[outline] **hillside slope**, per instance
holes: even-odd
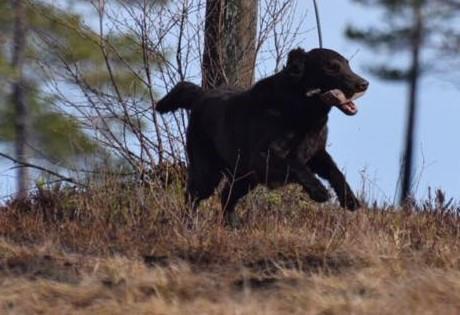
[[[0,314],[456,314],[460,313],[460,229],[459,208],[445,205],[443,193],[421,205],[409,205],[403,209],[367,207],[355,213],[345,211],[334,204],[319,205],[311,202],[295,187],[273,192],[258,190],[240,205],[239,213],[244,223],[238,230],[221,227],[217,197],[204,203],[198,214],[191,217],[183,206],[180,187],[170,187],[166,190],[156,187],[128,187],[111,184],[81,192],[70,189],[38,190],[26,200],[11,202],[0,210]]]

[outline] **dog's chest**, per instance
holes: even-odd
[[[327,137],[327,128],[326,126],[321,129],[322,130],[308,131],[302,134],[298,134],[293,131],[287,131],[281,136],[271,142],[269,147],[270,151],[275,152],[278,157],[285,158],[291,157],[305,163],[309,161],[325,144]]]
[[[327,137],[327,128],[326,126],[319,131],[312,133],[307,133],[303,138],[297,148],[294,148],[296,157],[299,161],[303,163],[307,163],[320,149],[324,148],[326,143]]]

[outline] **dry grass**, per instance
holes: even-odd
[[[39,190],[26,200],[12,202],[0,210],[0,314],[324,314],[460,314],[460,226],[459,209],[444,205],[443,195],[423,205],[411,205],[402,210],[367,208],[355,213],[349,213],[332,204],[320,206],[310,202],[295,186],[276,192],[258,191],[241,204],[240,214],[245,224],[238,230],[226,229],[219,224],[220,217],[218,201],[213,199],[203,204],[198,215],[191,220],[182,205],[182,188],[173,187],[119,185],[109,182],[84,192],[67,189]]]

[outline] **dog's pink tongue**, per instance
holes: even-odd
[[[355,115],[358,111],[357,107],[353,101],[348,101],[337,106],[338,108],[347,115]]]
[[[355,95],[357,96],[348,100],[342,91],[338,89],[334,89],[322,94],[321,99],[327,104],[338,107],[341,111],[347,115],[355,115],[358,111],[356,104],[352,100],[362,95]]]

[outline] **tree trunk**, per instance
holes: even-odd
[[[15,79],[12,88],[12,101],[15,108],[15,147],[16,159],[21,163],[27,163],[27,148],[26,146],[28,133],[27,132],[27,120],[28,116],[27,109],[25,102],[24,88],[25,82],[23,76],[24,57],[26,42],[26,20],[24,4],[22,0],[13,0],[13,4],[15,13],[14,38],[14,47],[12,59],[12,64],[15,75]],[[28,170],[26,167],[19,166],[17,174],[17,197],[23,197],[26,195],[29,181]]]
[[[206,5],[205,37],[202,72],[203,73],[202,84],[205,89],[212,88],[225,84],[236,86],[243,88],[248,88],[252,85],[254,78],[254,68],[256,53],[257,13],[258,9],[257,0],[207,0]]]
[[[412,62],[409,79],[409,105],[407,123],[407,127],[405,139],[405,148],[402,169],[401,204],[403,204],[411,194],[413,175],[413,154],[415,134],[417,113],[417,97],[418,81],[420,74],[420,49],[423,39],[423,20],[420,4],[414,4],[414,27],[412,37]]]

